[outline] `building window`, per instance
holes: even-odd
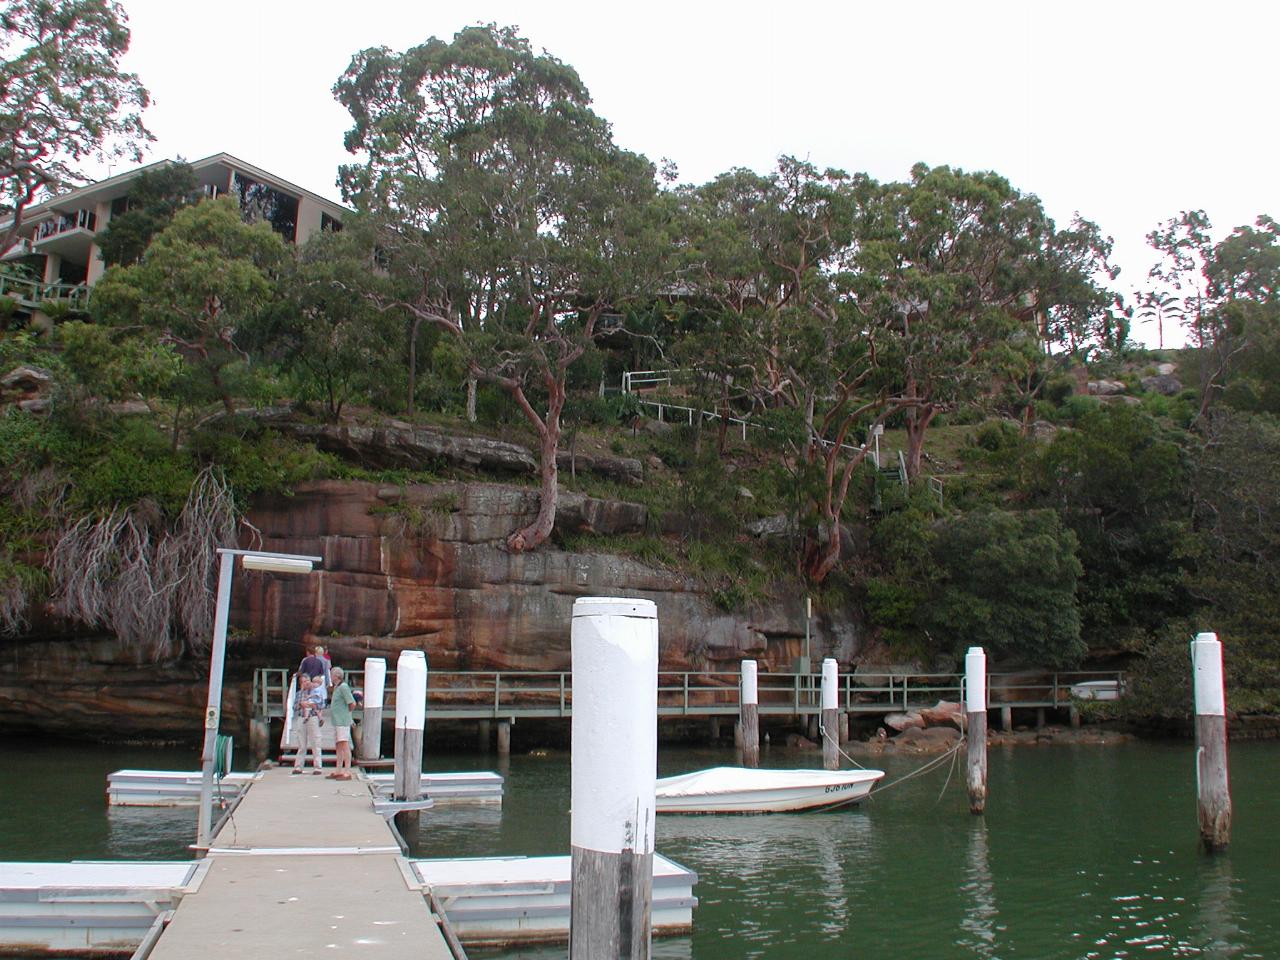
[[[321,232],[331,232],[336,233],[342,230],[342,222],[336,218],[322,212],[321,215]]]
[[[232,188],[239,200],[242,215],[247,222],[266,220],[274,230],[290,242],[296,241],[298,209],[298,199],[265,184],[260,183],[235,171],[233,175]]]

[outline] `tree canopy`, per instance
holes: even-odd
[[[148,94],[136,75],[120,70],[119,61],[128,48],[130,37],[123,8],[111,0],[7,0],[0,8],[0,151],[0,201],[13,219],[0,240],[0,253],[12,246],[26,208],[46,195],[82,180],[81,165],[90,158],[122,157],[137,162],[141,157],[141,146],[152,138],[141,121],[141,112],[148,104]]]
[[[608,324],[606,317],[639,293],[653,293],[654,229],[646,220],[657,189],[651,163],[614,145],[608,125],[589,108],[589,95],[574,70],[547,54],[538,55],[512,29],[493,26],[465,28],[450,43],[434,38],[399,55],[382,47],[358,53],[334,90],[354,120],[345,145],[365,161],[341,168],[343,194],[364,213],[393,289],[376,297],[382,307],[398,306],[420,323],[432,324],[456,340],[470,375],[507,390],[539,437],[543,503],[537,519],[508,540],[513,551],[534,548],[549,536],[555,515],[557,464],[567,371]]]

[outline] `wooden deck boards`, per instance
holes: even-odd
[[[219,958],[314,956],[336,951],[389,960],[448,960],[452,956],[420,890],[415,887],[389,826],[373,810],[369,785],[359,780],[337,781],[276,767],[253,782],[239,808],[213,841],[210,869],[197,890],[185,896],[151,954],[151,960],[209,960]]]

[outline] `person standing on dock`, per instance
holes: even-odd
[[[334,685],[331,697],[331,717],[334,727],[335,749],[335,772],[330,774],[330,778],[340,780],[352,780],[351,774],[353,709],[357,703],[345,679],[345,671],[340,667],[331,667],[332,681]]]
[[[301,662],[297,671],[299,675],[306,675],[313,678],[322,678],[325,682],[325,686],[328,687],[329,673],[329,665],[323,654],[325,649],[321,646],[307,646],[305,655]]]
[[[323,770],[320,732],[321,714],[324,704],[323,678],[314,679],[305,673],[297,674],[297,689],[294,699],[294,722],[299,734],[299,740],[295,756],[293,774],[303,774],[307,749],[312,751],[314,759],[314,775],[320,775]]]

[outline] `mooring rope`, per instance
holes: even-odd
[[[931,758],[918,768],[894,780],[873,788],[867,795],[873,796],[925,773],[947,761],[954,759],[966,742],[966,736],[962,734],[960,738],[953,747],[944,754]],[[836,749],[839,755],[859,769],[868,769],[840,747],[837,740]],[[826,735],[825,726],[819,721],[819,732],[824,739]],[[943,787],[944,792],[950,781],[951,776],[954,771],[954,764]]]

